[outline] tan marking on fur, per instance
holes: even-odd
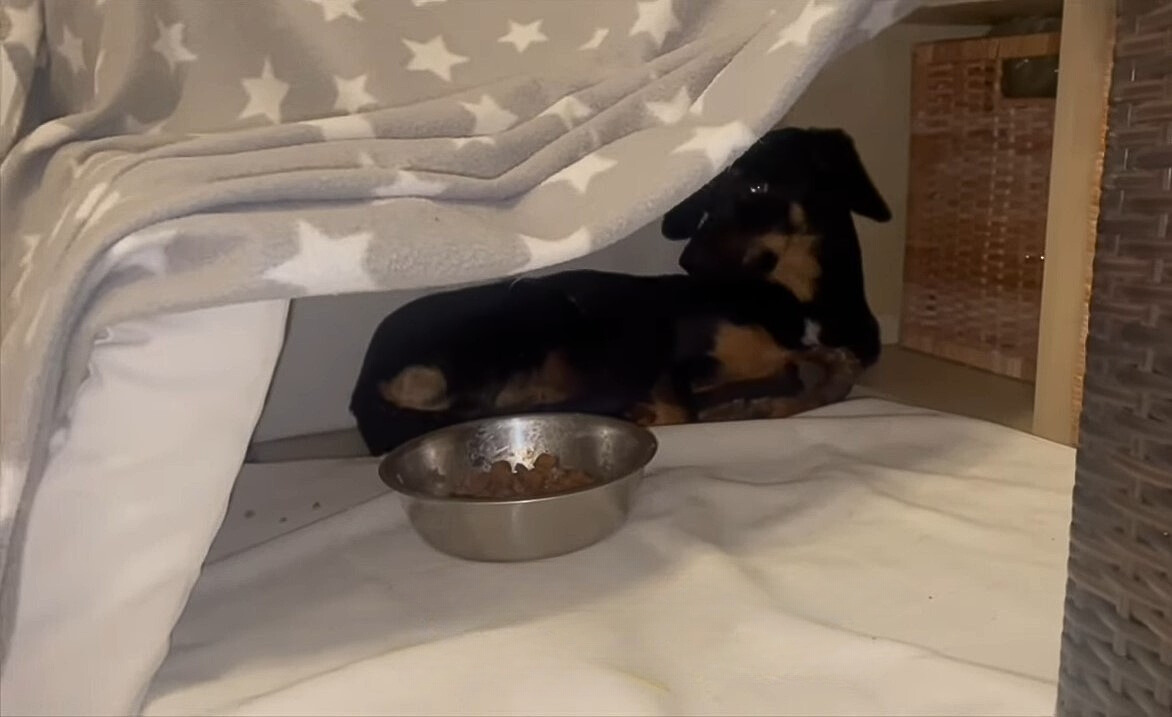
[[[780,347],[764,329],[758,326],[743,326],[722,322],[718,326],[713,339],[714,344],[710,354],[720,365],[719,382],[723,383],[764,378],[778,374],[791,361],[791,352]]]
[[[549,353],[542,364],[535,370],[514,375],[499,391],[494,401],[495,408],[514,409],[537,405],[556,403],[571,399],[578,386],[578,377],[565,354],[559,351]]]
[[[630,420],[644,427],[686,424],[691,420],[687,411],[679,402],[667,378],[661,378],[652,389],[649,401],[636,404],[629,413]]]
[[[442,411],[450,408],[450,401],[447,395],[447,383],[443,372],[435,366],[413,365],[402,369],[393,379],[378,384],[379,393],[387,402],[402,408],[423,411]]]
[[[809,301],[813,299],[822,271],[816,252],[819,239],[814,235],[769,233],[758,238],[755,242],[756,246],[748,253],[747,260],[755,258],[765,251],[773,253],[777,258],[777,262],[770,274],[771,281],[786,286],[800,301]]]

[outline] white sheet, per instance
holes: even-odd
[[[232,305],[124,322],[112,327],[92,351],[88,375],[78,391],[68,424],[55,434],[50,458],[34,498],[20,558],[22,565],[11,643],[0,684],[3,715],[124,715],[137,709],[151,678],[167,651],[167,636],[177,620],[223,516],[281,348],[288,302],[281,300]]]
[[[148,714],[391,714],[1050,714],[1054,703],[1074,451],[1002,427],[862,399],[785,421],[680,427],[660,431],[662,449],[638,498],[631,522],[613,538],[585,551],[552,560],[512,565],[466,563],[434,553],[413,534],[395,497],[384,495],[208,565],[173,636],[173,647],[148,697]],[[327,513],[329,496],[374,490],[372,463],[359,461],[286,466],[300,502]],[[254,488],[249,499],[234,501],[228,521],[271,519]]]

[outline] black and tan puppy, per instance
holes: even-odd
[[[890,218],[889,210],[866,173],[850,138],[839,130],[783,129],[767,134],[723,173],[665,215],[662,228],[667,239],[688,240],[679,262],[687,274],[643,277],[592,271],[570,271],[539,278],[501,282],[430,295],[406,305],[385,318],[372,337],[350,404],[369,450],[377,455],[431,429],[484,416],[541,411],[575,411],[623,417],[645,425],[786,416],[845,398],[861,370],[876,361],[880,348],[878,325],[865,299],[861,254],[851,212],[884,222]]]

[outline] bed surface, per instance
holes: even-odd
[[[1050,714],[1054,707],[1074,451],[1003,427],[862,398],[783,421],[675,427],[658,431],[662,445],[627,526],[606,542],[570,556],[526,564],[470,564],[431,551],[412,532],[397,500],[383,491],[369,460],[315,461],[245,467],[209,563],[173,636],[172,650],[149,691],[147,714],[491,714]]]

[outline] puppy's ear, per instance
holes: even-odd
[[[850,136],[842,130],[818,130],[814,153],[816,163],[831,186],[838,187],[853,212],[880,222],[889,221],[892,217],[891,211],[867,173]]]
[[[690,239],[698,229],[707,211],[710,187],[706,185],[665,214],[661,224],[661,232],[666,239],[673,240]]]

